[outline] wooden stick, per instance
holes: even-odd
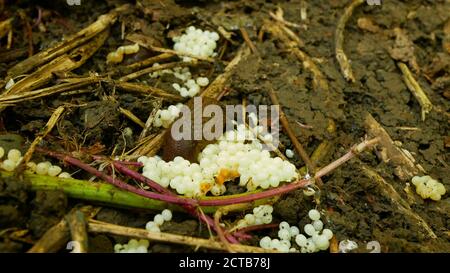
[[[431,102],[421,87],[415,79],[408,67],[407,65],[401,62],[396,63],[404,75],[403,76],[404,81],[408,88],[417,100],[419,103],[421,107],[421,113],[422,121],[426,120],[425,119],[425,115],[429,113],[433,108],[433,106]]]
[[[151,46],[150,49],[157,52],[175,54],[173,55],[188,57],[199,60],[208,62],[212,63],[216,62],[214,58],[207,57],[203,57],[185,52],[176,51],[171,49],[161,48],[162,47]]]
[[[355,8],[359,6],[365,2],[365,0],[353,0],[353,2],[345,9],[343,14],[339,20],[337,26],[335,34],[335,50],[336,58],[340,66],[342,74],[346,80],[353,83],[355,80],[351,66],[347,56],[344,51],[343,47],[344,41],[344,32],[346,24],[349,19],[352,15]]]
[[[44,234],[39,240],[39,241],[34,244],[32,248],[27,251],[27,253],[54,253],[62,249],[70,238],[70,232],[65,219],[63,219],[57,224],[53,226],[48,230]]]
[[[84,78],[76,79],[77,81],[70,82],[59,84],[44,88],[31,91],[22,92],[17,94],[12,94],[0,95],[0,107],[6,106],[10,106],[24,101],[32,100],[49,96],[77,89],[93,83],[100,80],[95,77]]]
[[[176,67],[180,67],[191,66],[195,64],[191,62],[170,62],[172,63],[168,63],[162,64],[158,66],[145,68],[135,72],[131,73],[120,78],[119,81],[121,81],[125,82],[130,80],[135,79],[143,75],[162,70]]]
[[[28,163],[32,156],[35,150],[37,145],[47,136],[47,134],[51,132],[54,127],[65,110],[64,106],[59,106],[53,113],[52,115],[45,126],[43,132],[38,134],[38,135],[31,144],[29,148],[23,157],[23,159],[21,163],[22,166],[26,166],[27,162]],[[17,168],[18,171],[22,168]]]
[[[84,215],[80,210],[76,210],[71,213],[65,217],[69,227],[71,235],[72,242],[76,242],[77,246],[71,253],[88,253],[88,236],[86,226],[86,220]]]
[[[417,164],[417,166],[411,158],[407,156],[403,150],[395,145],[394,142],[384,128],[368,113],[365,118],[365,125],[367,133],[371,137],[375,137],[379,138],[379,142],[380,150],[379,157],[383,162],[391,164],[396,167],[394,172],[402,181],[409,180],[414,176],[417,175],[420,171],[425,172],[421,166]]]
[[[145,123],[145,125],[139,136],[138,141],[140,141],[145,137],[147,136],[147,132],[152,128],[153,122],[156,116],[158,110],[161,109],[162,104],[161,100],[158,100],[155,104],[154,102],[154,107],[148,117]]]
[[[123,90],[130,92],[139,93],[143,95],[149,95],[162,98],[168,101],[175,102],[180,102],[184,100],[184,98],[178,95],[170,93],[164,90],[154,87],[147,85],[137,83],[133,83],[117,81],[108,81],[110,82],[116,87]]]
[[[120,107],[119,106],[119,111],[124,115],[134,122],[135,123],[143,128],[145,128],[145,123],[142,121],[130,111],[124,108]]]
[[[243,60],[250,55],[250,50],[247,46],[241,45],[236,55],[230,63],[226,66],[223,74],[218,75],[214,81],[201,93],[201,96],[204,97],[217,98],[220,94],[224,88],[225,84],[231,76],[235,67]]]
[[[237,210],[243,210],[247,209],[251,207],[251,204],[245,203],[243,204],[235,204],[221,207],[215,212],[214,217],[214,224],[216,227],[216,231],[221,241],[224,245],[228,252],[232,253],[234,252],[229,243],[221,226],[220,221],[222,215],[225,215],[232,211]]]
[[[43,236],[37,241],[31,249],[26,252],[28,253],[53,253],[57,252],[63,248],[70,239],[70,230],[66,219],[64,217],[60,222],[55,225],[45,232]],[[84,206],[80,208],[74,208],[69,214],[76,210],[80,211],[84,213],[86,218],[93,218],[97,213],[101,209],[90,206]]]
[[[412,223],[416,223],[424,229],[429,237],[433,239],[438,238],[431,228],[422,217],[421,217],[412,210],[407,201],[404,200],[398,193],[391,184],[387,182],[374,170],[365,164],[361,163],[363,167],[361,167],[366,176],[373,180],[378,184],[385,194],[391,201],[399,210],[399,211],[412,219]]]
[[[162,242],[180,244],[196,247],[208,248],[209,249],[226,251],[226,249],[222,243],[211,239],[206,239],[186,236],[160,232],[151,232],[144,229],[130,228],[94,220],[90,220],[88,223],[88,228],[89,232],[100,233],[106,233],[136,238],[145,239]],[[257,247],[242,245],[230,244],[230,247],[233,251],[241,253],[270,253],[275,251],[271,250],[267,250]]]
[[[325,77],[316,64],[314,60],[303,51],[300,48],[303,43],[297,35],[296,35],[286,26],[279,23],[275,23],[272,21],[266,21],[263,26],[265,31],[266,30],[269,32],[283,43],[286,49],[290,50],[297,58],[302,64],[304,68],[312,73],[313,77],[313,86],[315,90],[320,89],[329,90],[329,87]]]
[[[149,58],[142,61],[131,64],[121,68],[119,68],[120,71],[124,70],[125,71],[134,71],[134,70],[143,68],[153,64],[170,58],[174,56],[173,54],[169,53],[162,53],[162,54],[155,56]]]
[[[131,34],[127,35],[126,39],[134,43],[136,43],[148,49],[153,51],[158,52],[165,54],[169,54],[173,56],[175,55],[183,57],[189,57],[194,59],[199,60],[205,61],[213,63],[216,62],[214,58],[207,57],[203,57],[186,52],[183,52],[165,48],[159,47],[153,45],[153,40],[147,36],[139,34]]]
[[[298,140],[291,128],[289,124],[289,122],[283,110],[282,109],[278,99],[275,93],[271,88],[268,93],[271,99],[273,105],[280,105],[279,110],[279,112],[280,120],[285,131],[288,136],[293,144],[295,149],[300,156],[311,173],[314,174],[315,172],[315,164],[310,160],[309,156],[306,152],[302,145]],[[323,184],[320,178],[318,179],[317,180],[317,184],[320,188]]]
[[[241,26],[240,31],[245,42],[248,46],[251,49],[252,53],[258,53],[258,51],[257,49],[249,37],[249,36],[245,28]]]
[[[39,66],[52,60],[85,43],[92,38],[102,32],[112,24],[114,23],[118,15],[131,9],[131,5],[125,4],[113,10],[107,14],[99,16],[99,18],[95,22],[64,41],[59,43],[53,47],[38,53],[19,63],[10,69],[8,71],[8,76],[12,78],[26,73]]]

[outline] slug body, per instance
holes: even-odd
[[[135,43],[137,44],[122,46],[121,46],[115,51],[108,54],[107,57],[107,63],[119,63],[123,61],[124,55],[133,54],[138,52],[139,50],[139,44]]]
[[[222,110],[225,114],[224,107],[217,100],[205,97],[203,97],[200,104],[194,104],[194,99],[191,99],[186,105],[190,110],[191,137],[187,140],[183,139],[179,140],[174,140],[172,133],[172,128],[177,120],[184,117],[181,116],[170,126],[166,132],[164,137],[164,141],[162,149],[162,157],[166,162],[174,159],[175,157],[180,156],[192,163],[197,162],[197,156],[207,145],[215,142],[215,139],[210,140],[206,140],[203,135],[201,140],[194,140],[195,130],[202,130],[203,124],[216,117],[202,117],[202,125],[199,129],[194,127],[194,111],[197,111],[197,113],[201,113],[206,106],[211,105],[218,105]],[[222,115],[223,123],[224,124],[223,128],[225,128],[225,115]],[[195,106],[198,109],[194,109]],[[221,133],[223,133],[223,129]]]

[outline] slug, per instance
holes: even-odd
[[[207,140],[203,138],[200,140],[193,140],[194,127],[194,101],[192,98],[186,105],[191,111],[191,130],[192,134],[190,140],[175,140],[171,133],[172,127],[175,122],[166,130],[164,137],[164,141],[162,149],[162,157],[166,162],[174,159],[175,157],[180,156],[192,163],[198,162],[197,157],[200,152],[209,144],[213,143],[217,140]],[[195,109],[199,114],[207,105],[212,105],[212,104],[220,106],[222,109],[223,113],[225,113],[225,109],[223,105],[218,101],[214,99],[206,97],[203,97],[201,106],[202,110]],[[215,117],[202,117],[202,128],[205,123],[214,118]],[[223,115],[224,128],[225,130],[225,115]],[[197,105],[197,108],[200,108],[200,105]],[[181,116],[177,120],[183,117]]]
[[[110,52],[107,56],[107,63],[119,63],[123,61],[125,55],[137,53],[139,50],[140,49],[139,44],[136,43],[132,45],[121,46],[115,51],[114,52]]]

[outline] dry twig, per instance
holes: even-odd
[[[70,230],[67,222],[64,217],[60,222],[49,229],[34,245],[27,253],[52,253],[57,252],[63,248],[70,239]],[[84,206],[79,209],[75,207],[69,214],[76,210],[82,211],[87,219],[93,218],[97,214],[100,209],[89,206]]]
[[[109,34],[108,30],[105,30],[91,40],[87,43],[73,50],[67,54],[63,54],[47,64],[40,67],[33,73],[25,77],[3,93],[0,97],[4,97],[8,94],[18,94],[41,87],[52,79],[55,73],[62,72],[67,72],[76,69],[86,62],[103,44]]]
[[[221,242],[220,242],[209,239],[198,238],[161,232],[156,233],[148,231],[144,229],[140,229],[120,226],[98,221],[94,220],[90,220],[88,224],[89,232],[100,233],[107,233],[124,236],[151,240],[155,241],[164,242],[187,245],[195,247],[199,247],[217,250],[228,251]],[[276,252],[272,250],[267,250],[257,247],[234,244],[230,244],[231,251],[245,253],[263,253]]]
[[[433,239],[438,238],[431,228],[422,217],[421,217],[412,210],[407,201],[404,200],[398,193],[391,184],[387,182],[375,171],[366,165],[363,164],[361,167],[366,176],[370,178],[378,184],[386,195],[390,198],[391,202],[393,202],[399,210],[401,212],[411,218],[413,223],[416,223],[424,229],[429,237]]]
[[[251,207],[251,204],[245,203],[243,204],[235,204],[221,207],[215,212],[214,217],[214,223],[216,228],[215,229],[221,241],[224,245],[228,252],[232,253],[234,252],[225,235],[220,222],[222,215],[226,215],[230,212],[232,211],[239,210],[239,211],[247,209]]]
[[[433,106],[431,102],[410,71],[407,65],[401,62],[398,62],[397,64],[402,72],[403,74],[403,78],[408,88],[417,100],[419,103],[421,107],[421,117],[424,122],[425,119],[425,115],[429,113],[433,108]]]
[[[303,147],[303,146],[298,140],[291,128],[289,124],[289,122],[284,112],[281,108],[281,106],[277,97],[274,91],[273,90],[269,90],[269,95],[271,99],[273,105],[280,105],[279,110],[279,117],[283,127],[286,133],[290,139],[293,144],[295,149],[302,159],[310,172],[313,174],[315,173],[315,167],[314,163],[310,160],[309,156]],[[317,181],[320,188],[323,184],[320,179],[319,177],[316,181]]]
[[[313,76],[313,85],[316,90],[319,89],[328,90],[328,84],[325,77],[311,57],[309,56],[303,51],[300,48],[303,43],[297,35],[285,26],[278,23],[274,23],[271,21],[264,22],[263,29],[269,32],[278,39],[285,45],[286,49],[290,50],[298,59],[302,63],[303,67],[311,72]]]
[[[252,53],[258,53],[258,51],[257,49],[249,37],[248,33],[244,27],[240,27],[240,31],[245,42],[248,46],[251,49]]]
[[[31,91],[21,92],[17,94],[12,94],[0,95],[0,108],[14,105],[21,102],[41,98],[74,90],[79,90],[80,88],[96,82],[100,80],[95,76],[88,76],[90,77],[83,78],[65,79],[65,81],[71,80],[70,81],[52,86],[44,88]]]
[[[343,75],[346,80],[351,82],[355,82],[355,80],[351,66],[348,58],[344,51],[343,47],[344,41],[344,32],[346,24],[352,15],[355,8],[359,6],[365,2],[365,0],[353,0],[351,4],[346,8],[342,16],[339,20],[337,26],[335,34],[335,50],[336,58],[340,66]]]
[[[79,210],[76,210],[70,213],[65,217],[70,230],[72,242],[76,242],[77,245],[71,253],[88,253],[88,236],[86,226],[86,221],[84,213]]]
[[[365,125],[367,133],[371,137],[375,137],[379,138],[380,151],[378,155],[384,162],[392,164],[396,167],[394,173],[402,180],[410,180],[413,176],[418,174],[420,171],[425,172],[421,166],[414,163],[413,159],[406,155],[404,151],[396,146],[391,138],[384,128],[369,114],[367,114],[365,120]]]
[[[105,30],[112,24],[114,23],[118,15],[124,12],[132,10],[131,5],[127,4],[113,10],[107,14],[99,16],[98,20],[69,38],[49,49],[42,51],[19,63],[10,69],[8,71],[8,76],[12,78],[24,74],[41,65],[50,61],[83,44]]]
[[[201,96],[204,97],[217,98],[222,91],[226,83],[233,73],[234,68],[238,65],[241,61],[246,59],[246,57],[250,55],[250,49],[242,44],[236,55],[230,63],[226,66],[223,74],[218,75],[214,81],[201,93]]]
[[[174,94],[158,88],[147,85],[137,83],[133,83],[118,81],[107,81],[110,82],[116,87],[122,90],[123,90],[144,95],[150,95],[155,97],[159,97],[171,102],[179,102],[184,100],[184,98],[179,95]]]
[[[162,103],[159,99],[155,104],[154,102],[154,107],[147,119],[144,127],[138,139],[140,142],[145,136],[146,138],[147,133],[151,128],[155,117],[158,111],[161,107]]]
[[[175,67],[179,67],[192,66],[196,64],[192,62],[172,62],[170,63],[160,64],[160,65],[153,67],[148,67],[129,74],[121,77],[120,79],[119,77],[119,81],[126,82],[137,78],[143,75],[158,71],[160,71],[166,69],[170,69]]]
[[[53,113],[52,115],[45,126],[43,132],[39,134],[31,144],[29,148],[23,157],[21,164],[25,165],[28,163],[32,156],[34,152],[36,147],[47,135],[47,134],[51,132],[54,127],[65,110],[64,106],[59,106]]]
[[[145,128],[145,123],[142,121],[130,111],[124,108],[120,107],[119,106],[119,111],[124,115],[130,119],[132,121],[143,128]]]

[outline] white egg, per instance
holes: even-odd
[[[159,226],[163,224],[164,222],[164,217],[160,214],[156,214],[158,215],[155,215],[153,220],[156,225]]]
[[[316,231],[321,231],[323,228],[323,222],[320,220],[316,220],[314,221],[313,221],[312,225],[313,225]]]
[[[3,169],[10,172],[14,170],[16,167],[16,162],[9,159],[7,159],[3,161],[1,165]]]
[[[36,169],[36,173],[39,175],[47,175],[48,171],[49,168],[51,164],[49,164],[46,162],[41,162],[37,164]]]
[[[278,232],[278,237],[282,240],[290,240],[291,236],[289,230],[287,229],[280,229]]]
[[[302,234],[298,234],[295,238],[295,242],[301,247],[305,247],[307,244],[307,238]]]
[[[266,236],[261,239],[259,245],[260,243],[261,248],[268,249],[271,247],[271,238],[267,236]]]
[[[304,226],[304,230],[307,235],[312,236],[316,233],[316,231],[313,225],[311,224],[307,224]]]
[[[161,214],[165,222],[166,221],[170,221],[172,218],[172,212],[170,210],[166,209],[164,210],[163,210]]]
[[[291,237],[293,237],[297,236],[300,232],[298,227],[294,226],[290,227],[290,230],[289,230]]]
[[[47,171],[48,175],[51,176],[55,177],[59,174],[60,174],[62,170],[61,167],[54,165],[52,166],[50,166]]]
[[[14,162],[18,162],[21,156],[21,152],[17,149],[12,149],[10,150],[9,151],[7,157],[10,160]]]
[[[66,172],[63,172],[59,174],[58,177],[61,178],[71,178],[71,175],[70,174]]]
[[[331,240],[331,239],[333,236],[333,232],[329,229],[323,229],[322,234],[322,235],[327,236],[325,237],[329,240]]]
[[[308,214],[309,218],[314,221],[319,220],[320,218],[320,214],[318,210],[314,209],[313,209],[309,211]]]

